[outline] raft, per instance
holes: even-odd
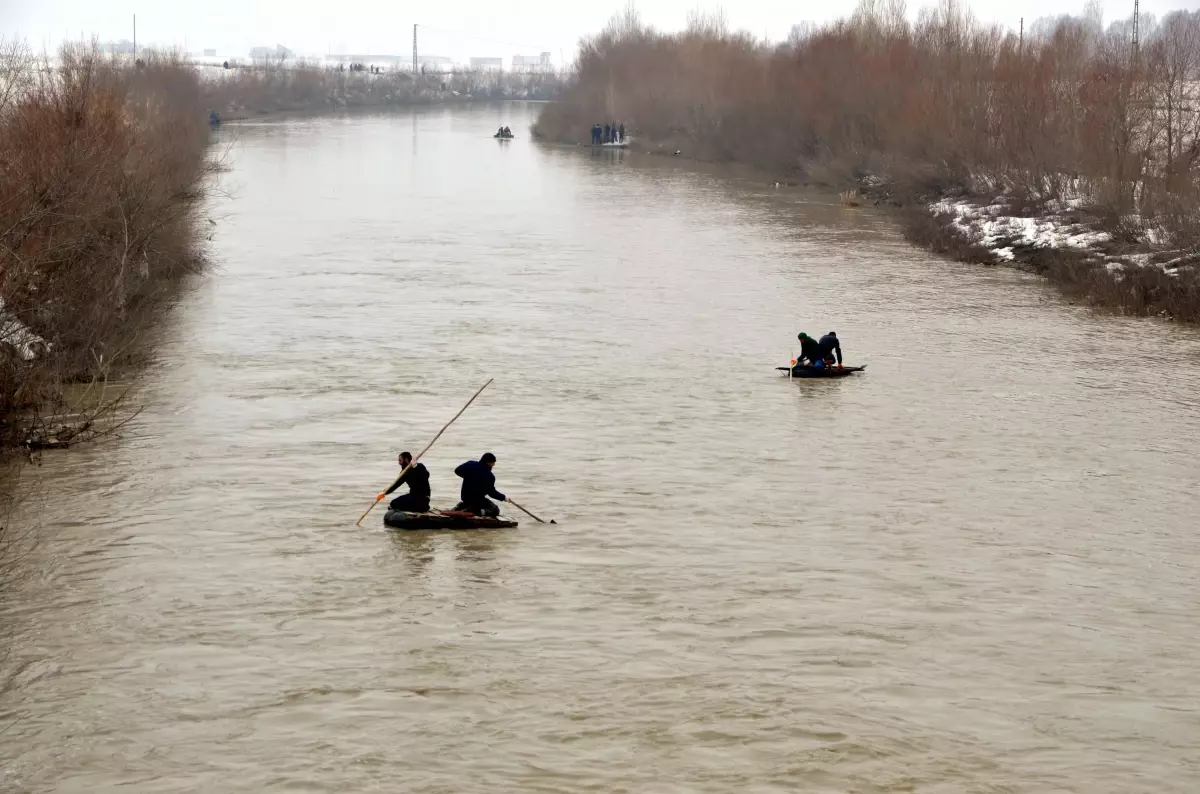
[[[866,365],[851,367],[829,367],[819,368],[797,365],[791,368],[792,378],[836,378],[845,377],[855,373],[865,371]],[[785,373],[789,371],[789,367],[776,367],[776,369]]]
[[[498,140],[513,140],[515,137],[515,135],[502,135],[496,134],[492,136]]]
[[[465,512],[445,511],[435,511],[420,513],[389,510],[384,517],[384,525],[389,528],[403,530],[449,530],[514,528],[518,526],[518,522],[505,519],[480,516]]]
[[[592,144],[593,147],[598,148],[618,148],[623,149],[628,148],[629,144],[628,140],[623,142],[613,142],[597,144]]]

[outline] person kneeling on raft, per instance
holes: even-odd
[[[463,480],[460,496],[461,502],[453,509],[495,518],[500,512],[498,506],[489,500],[489,496],[503,502],[507,500],[506,496],[495,489],[495,477],[492,470],[496,462],[496,458],[491,452],[483,454],[478,461],[467,461],[455,469],[455,474]]]
[[[407,483],[409,487],[409,491],[397,497],[390,502],[389,509],[394,511],[413,512],[428,512],[430,508],[431,489],[429,483],[430,475],[424,464],[418,462],[409,469],[413,457],[408,451],[400,453],[398,460],[403,469],[408,468],[402,475],[379,499],[391,493],[401,485]]]

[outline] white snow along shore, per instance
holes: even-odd
[[[28,362],[33,360],[49,348],[49,343],[7,312],[2,298],[0,298],[0,343],[11,347],[21,359]]]
[[[1073,223],[1061,216],[1023,217],[1008,214],[1009,208],[1002,203],[996,202],[984,207],[967,200],[942,200],[929,205],[930,212],[937,216],[949,216],[951,224],[963,237],[988,250],[1001,262],[1015,259],[1014,248],[1020,246],[1035,248],[1066,248],[1095,253],[1098,259],[1106,258],[1096,247],[1111,240],[1111,235],[1096,230],[1085,224]]]

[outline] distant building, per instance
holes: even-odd
[[[472,69],[489,70],[503,70],[503,59],[498,57],[470,57],[470,65]]]
[[[544,52],[537,56],[514,55],[512,59],[512,67],[514,71],[553,71],[553,65],[550,52]]]
[[[261,46],[251,48],[249,55],[252,60],[286,60],[293,57],[292,51],[281,45],[277,45],[273,48]]]
[[[118,41],[111,41],[103,43],[100,47],[102,52],[112,54],[128,54],[134,52],[134,46],[131,41],[122,39]]]
[[[386,66],[394,69],[407,67],[411,69],[412,58],[410,54],[397,55],[393,54],[380,54],[360,53],[341,52],[325,56],[324,60],[328,62],[341,63],[359,63],[380,66]]]
[[[443,56],[427,55],[418,55],[418,62],[419,66],[429,71],[439,72],[452,70],[455,62],[452,58]]]
[[[203,49],[203,57],[216,57],[217,53],[216,49]]]

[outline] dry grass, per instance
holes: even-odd
[[[906,238],[911,242],[943,255],[965,262],[981,264],[993,264],[996,260],[990,251],[954,232],[954,228],[949,224],[948,219],[930,214],[922,205],[908,205],[901,210],[901,214]]]

